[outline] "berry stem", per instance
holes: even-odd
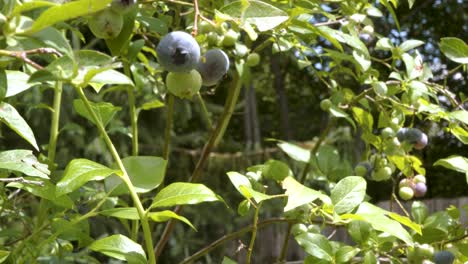
[[[139,215],[143,231],[145,243],[150,264],[156,264],[156,259],[154,254],[152,254],[153,244],[150,227],[148,222],[148,218],[146,214],[145,210],[133,185],[131,181],[120,157],[108,134],[107,133],[104,126],[91,106],[91,105],[84,92],[82,87],[76,87],[76,90],[80,98],[83,102],[88,112],[91,116],[106,144],[119,169],[122,173],[120,177],[127,187],[131,197]]]
[[[165,134],[163,150],[163,158],[167,161],[168,161],[170,152],[170,147],[171,133],[173,120],[174,104],[174,97],[172,94],[168,93],[167,98],[167,114],[166,121]]]

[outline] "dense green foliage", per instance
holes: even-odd
[[[465,263],[468,259],[468,230],[462,216],[468,209],[451,207],[431,214],[423,198],[467,195],[468,174],[468,122],[466,84],[468,45],[462,40],[466,16],[457,0],[448,3],[387,0],[279,1],[173,1],[77,0],[73,1],[3,0],[0,4],[0,190],[0,263],[177,263],[236,263],[286,263],[287,257],[289,236],[306,252],[305,263]],[[272,241],[282,247],[263,260],[256,256],[257,231],[262,227],[276,224],[286,226],[284,241]],[[327,228],[345,228],[353,243],[331,240],[323,231]],[[239,254],[221,248],[226,243],[240,238]],[[375,201],[389,199],[393,207],[388,211],[375,205]],[[407,212],[399,200],[408,200],[411,205]]]

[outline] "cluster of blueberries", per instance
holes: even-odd
[[[359,176],[367,177],[372,180],[377,181],[382,181],[390,179],[392,174],[395,170],[395,166],[391,163],[389,163],[386,157],[382,155],[373,155],[369,161],[361,162],[355,167],[355,174]],[[402,143],[419,150],[423,149],[428,144],[428,138],[426,134],[417,128],[407,128],[405,127],[398,130],[395,136],[392,128],[386,128],[382,130],[382,138],[393,138],[398,142],[398,147]],[[426,179],[424,175],[419,174],[412,177],[402,179],[399,184],[399,195],[404,200],[408,200],[414,197],[423,197],[427,191]]]
[[[181,31],[173,31],[162,38],[157,47],[158,60],[161,66],[169,72],[166,78],[166,84],[168,91],[177,96],[183,98],[190,98],[199,91],[202,85],[209,86],[216,85],[226,74],[229,68],[229,59],[225,52],[217,48],[208,50],[202,57],[200,54],[200,47],[195,39],[188,33]]]

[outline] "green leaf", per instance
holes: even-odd
[[[121,107],[117,107],[107,102],[100,102],[96,103],[90,102],[92,108],[97,115],[100,123],[102,123],[105,127],[117,112],[121,110]],[[73,101],[73,105],[78,114],[79,114],[87,119],[94,124],[95,123],[91,115],[86,108],[85,105],[81,99],[76,99]]]
[[[32,10],[43,7],[53,6],[57,5],[57,4],[53,2],[36,0],[37,1],[31,2],[26,2],[21,4],[17,4],[10,15],[11,16],[19,15],[20,14],[24,12]]]
[[[368,112],[361,108],[357,107],[353,107],[352,109],[353,115],[358,124],[360,125],[362,129],[368,131],[368,132],[372,132],[373,128],[373,125],[374,121],[372,115]]]
[[[262,169],[262,175],[267,179],[272,179],[277,181],[281,181],[285,178],[290,175],[290,171],[289,166],[285,163],[281,161],[271,159],[267,161],[264,165]]]
[[[160,185],[164,178],[166,171],[167,161],[162,158],[158,157],[146,156],[133,156],[122,159],[125,169],[126,169],[131,181],[135,188],[138,193],[145,193],[150,191],[156,188]]]
[[[33,86],[37,84],[38,83],[28,83],[29,77],[29,75],[25,73],[18,71],[12,71],[6,70],[7,87],[7,91],[6,92],[5,97],[10,97],[18,94],[22,92],[27,90]]]
[[[151,101],[145,102],[141,107],[142,110],[148,110],[160,108],[165,106],[165,104],[158,99],[154,99]]]
[[[85,159],[73,159],[67,166],[64,173],[63,177],[57,184],[57,195],[60,196],[72,192],[80,187],[90,181],[97,181],[102,180],[114,173],[118,172],[109,168],[105,166],[89,160]]]
[[[34,177],[38,177],[48,179],[50,174],[50,172],[47,165],[39,162],[31,150],[10,150],[8,151],[0,152],[0,169],[10,170],[20,172],[28,176]]]
[[[323,173],[327,176],[331,176],[335,170],[340,169],[336,166],[340,161],[340,157],[338,151],[335,147],[325,144],[320,146],[316,154],[316,158],[317,165],[322,173]]]
[[[123,15],[123,27],[119,34],[116,38],[110,39],[105,40],[107,45],[113,56],[119,56],[123,50],[128,51],[123,47],[128,47],[129,42],[132,35],[135,23],[135,19],[138,9],[136,4],[134,7]]]
[[[337,214],[341,214],[346,213],[351,211],[359,205],[364,199],[366,192],[366,188],[367,184],[365,180],[361,177],[355,176],[349,176],[339,181],[336,186],[332,189],[331,194],[331,199],[334,205],[334,209]]]
[[[362,52],[361,51],[353,50],[352,54],[354,58],[360,67],[363,72],[367,71],[370,67],[371,65],[371,61],[369,55]]]
[[[0,69],[0,101],[3,101],[7,93],[8,87],[8,82],[6,72],[4,69]]]
[[[32,130],[26,122],[17,111],[14,107],[9,104],[4,102],[0,102],[0,122],[2,122],[12,129],[20,136],[28,142],[37,150],[39,150],[37,143]],[[11,83],[8,84],[11,85]]]
[[[458,63],[467,64],[468,62],[468,45],[462,40],[457,38],[451,37],[441,38],[440,47],[441,50],[449,59]]]
[[[175,219],[179,220],[183,222],[189,226],[196,231],[196,229],[188,219],[175,213],[174,212],[169,210],[164,210],[166,211],[154,212],[150,212],[148,215],[151,220],[157,222],[165,222],[171,219]]]
[[[308,150],[294,144],[287,142],[281,142],[277,144],[277,145],[281,150],[285,152],[288,156],[294,160],[306,163],[308,163],[310,158],[310,150]]]
[[[130,255],[132,260],[137,259],[138,261],[133,263],[140,263],[142,264],[147,263],[145,253],[142,247],[137,243],[133,241],[127,237],[123,235],[118,234],[103,238],[92,243],[88,248],[91,250],[99,252],[110,257],[122,260],[126,260]]]
[[[10,253],[9,251],[1,250],[0,251],[0,263],[3,263],[8,257]]]
[[[148,16],[142,15],[136,16],[136,20],[143,26],[147,28],[149,32],[153,32],[157,33],[161,35],[166,35],[168,32],[168,28],[167,23],[160,19]]]
[[[65,55],[72,57],[74,56],[73,51],[71,47],[70,42],[67,40],[65,32],[66,31],[62,32],[57,29],[53,27],[48,27],[32,35],[32,37],[36,38],[43,42],[45,47],[46,46],[52,48],[53,48],[58,51]]]
[[[303,233],[295,237],[297,243],[310,255],[322,260],[331,261],[333,260],[333,255],[332,251],[333,251],[332,247],[327,238],[320,234],[307,233]]]
[[[448,114],[448,117],[456,119],[468,125],[468,111],[464,110],[457,110],[459,111],[454,111]]]
[[[77,72],[77,66],[73,58],[69,56],[66,55],[55,60],[51,63],[45,68],[48,71],[58,80],[70,81],[76,74]]]
[[[360,203],[360,206],[355,214],[362,218],[364,220],[371,224],[373,228],[380,231],[385,232],[400,239],[409,245],[413,245],[413,242],[408,232],[396,221],[388,218],[388,217],[384,215],[388,212],[367,202]]]
[[[99,214],[106,216],[130,220],[139,220],[140,217],[136,208],[134,207],[121,207],[119,208],[115,208],[104,210],[99,212]],[[171,219],[176,219],[181,221],[185,223],[195,230],[195,228],[189,220],[184,217],[177,214],[168,210],[157,212],[149,212],[148,215],[149,219],[156,222],[163,222],[167,221]]]
[[[346,112],[342,111],[341,109],[334,105],[333,104],[329,110],[331,115],[332,115],[339,118],[344,118],[353,126],[354,130],[356,130],[356,126],[354,122],[349,116]]]
[[[399,46],[402,51],[405,52],[409,51],[410,50],[420,46],[424,44],[424,42],[419,40],[406,40]]]
[[[276,198],[275,196],[271,196],[254,190],[248,178],[245,176],[239,173],[235,172],[228,172],[227,175],[231,182],[235,187],[241,195],[248,199],[252,199],[252,198],[258,203],[269,199]]]
[[[284,209],[285,212],[289,211],[300,206],[314,201],[317,199],[323,200],[321,201],[326,204],[331,204],[331,201],[329,197],[325,195],[318,191],[309,188],[301,184],[292,177],[290,176],[283,180],[282,185],[283,189],[286,189],[285,193],[288,197],[288,201]]]
[[[135,207],[120,207],[118,208],[113,208],[105,210],[100,211],[99,214],[106,216],[118,218],[122,219],[135,220],[139,220],[140,218],[138,212]]]
[[[237,264],[237,262],[233,260],[228,257],[224,256],[224,257],[221,264]]]
[[[406,226],[410,228],[420,235],[422,235],[421,226],[418,224],[412,221],[408,217],[397,214],[398,213],[389,212],[387,215],[393,219]]]
[[[393,49],[394,47],[392,43],[389,38],[382,38],[378,40],[376,44],[376,50],[384,50],[389,51]]]
[[[56,193],[56,186],[47,180],[43,181],[44,186],[33,185],[29,185],[21,183],[15,182],[7,184],[7,187],[12,187],[21,189],[29,192],[36,196],[46,199],[50,201],[59,206],[66,208],[72,208],[74,204],[72,200],[68,196],[64,195],[59,197]]]
[[[467,173],[468,171],[468,159],[464,157],[456,155],[453,155],[443,159],[440,159],[434,163],[434,166],[442,166],[449,169],[457,171],[463,173]]]
[[[370,235],[371,231],[371,227],[369,223],[365,221],[359,220],[353,220],[348,224],[347,229],[348,232],[354,241],[359,243],[361,244],[366,241],[367,241]]]
[[[412,8],[416,0],[408,0],[408,4],[410,9]]]
[[[350,263],[353,257],[357,255],[358,254],[360,250],[357,248],[356,248],[349,246],[343,246],[339,248],[335,254],[335,259],[337,263]]]
[[[63,4],[54,6],[50,8],[45,11],[37,18],[29,29],[25,33],[30,34],[41,30],[60,22],[75,18],[82,16],[91,14],[108,7],[112,0],[102,0],[98,1],[90,0],[80,0],[76,1],[70,2]]]
[[[150,208],[162,207],[166,207],[185,204],[196,204],[204,202],[220,201],[224,202],[222,198],[217,195],[210,189],[203,184],[187,183],[176,182],[169,185],[160,191],[154,198]]]
[[[276,7],[261,1],[248,1],[248,5],[245,9],[242,1],[236,1],[228,4],[221,8],[220,11],[234,18],[237,18],[256,26],[259,31],[261,32],[273,29],[289,19],[288,14],[284,11]]]
[[[79,245],[83,242],[90,244],[89,243],[93,241],[90,237],[89,226],[87,219],[76,222],[75,221],[79,219],[82,215],[74,214],[68,214],[66,219],[60,218],[56,218],[52,219],[51,228],[52,226],[52,232],[55,232],[59,234],[58,237],[61,239],[72,241],[80,241]]]

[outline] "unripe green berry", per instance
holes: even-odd
[[[202,84],[202,79],[200,75],[197,70],[193,70],[189,72],[171,72],[167,74],[166,81],[166,85],[169,92],[178,97],[181,98],[191,99],[195,94],[199,92]]]
[[[329,99],[323,99],[320,103],[320,107],[323,111],[327,111],[331,108],[332,104],[331,100]]]
[[[224,34],[224,38],[222,43],[224,47],[230,47],[234,46],[239,36],[237,32],[232,29],[230,29]]]
[[[258,65],[260,61],[260,55],[257,53],[252,53],[247,56],[246,65],[250,67],[253,67]]]
[[[409,200],[413,198],[414,196],[414,192],[412,188],[408,187],[401,187],[399,190],[399,196],[404,200]]]

